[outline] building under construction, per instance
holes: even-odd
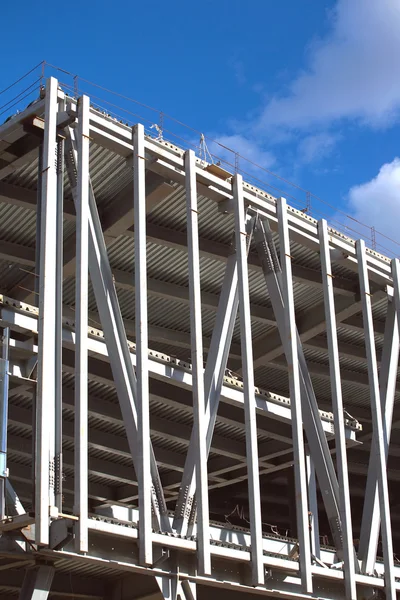
[[[240,173],[165,140],[159,127],[151,132],[140,123],[126,124],[98,109],[87,94],[73,94],[50,76],[33,102],[0,126],[0,326],[2,330],[0,476],[0,597],[21,599],[140,600],[244,599],[254,595],[283,599],[322,598],[326,600],[384,598],[394,600],[400,589],[400,494],[397,458],[400,454],[400,384],[398,380],[400,293],[400,264],[354,240],[252,184]]]

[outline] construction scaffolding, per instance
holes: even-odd
[[[400,264],[338,232],[300,210],[245,181],[240,173],[207,161],[207,145],[200,156],[164,140],[160,126],[150,135],[140,123],[130,127],[93,106],[88,95],[70,96],[54,77],[49,77],[36,101],[0,126],[0,299],[3,351],[1,360],[0,441],[0,595],[40,600],[48,597],[127,600],[142,599],[190,600],[210,594],[225,596],[260,594],[274,598],[323,598],[327,600],[383,597],[394,600],[400,589],[400,567],[395,554],[400,547],[400,498],[396,483],[400,477],[395,458],[399,456],[400,392],[398,381],[400,285]]]

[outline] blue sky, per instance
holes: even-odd
[[[213,137],[247,157],[327,201],[331,208],[312,199],[315,216],[325,214],[343,221],[340,210],[400,241],[397,224],[400,218],[400,140],[400,3],[396,0],[248,0],[205,0],[196,3],[182,0],[142,2],[85,2],[75,11],[45,1],[40,6],[21,0],[2,7],[2,46],[10,51],[1,55],[0,90],[42,59],[154,107]],[[301,203],[306,195],[259,170],[257,177],[284,189]],[[368,237],[369,232],[346,218],[346,224]],[[187,130],[185,137],[196,144],[196,134]],[[393,248],[392,244],[378,236],[378,244]],[[5,93],[0,100],[12,98]],[[252,166],[245,168],[255,174]]]

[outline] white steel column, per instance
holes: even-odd
[[[339,486],[339,506],[341,519],[343,539],[343,553],[346,596],[347,600],[356,600],[357,595],[356,591],[354,549],[352,533],[352,526],[349,483],[346,448],[346,440],[341,382],[335,306],[327,224],[326,220],[322,219],[318,224],[322,277],[327,335],[333,415],[334,413],[336,458]]]
[[[9,376],[9,353],[10,329],[6,326],[3,331],[2,347],[0,373],[1,380],[0,385],[0,519],[3,520],[6,516],[6,486],[8,473],[7,464],[7,428],[8,424]]]
[[[196,161],[193,150],[188,150],[185,155],[187,228],[188,236],[188,258],[190,311],[191,353],[193,385],[192,383],[195,454],[196,490],[197,525],[197,540],[200,571],[204,574],[211,574],[208,491],[207,452],[206,446],[207,428],[205,418],[205,401],[204,378],[202,332],[200,267],[199,246],[196,171]]]
[[[58,84],[56,79],[50,77],[46,83],[45,116],[43,150],[43,171],[38,175],[42,179],[41,188],[40,266],[39,281],[39,323],[38,346],[36,436],[35,535],[36,544],[47,545],[49,541],[49,507],[54,505],[54,454],[55,382],[55,337],[54,330],[56,315],[55,295],[56,281],[56,258],[57,206],[56,202],[57,194],[56,154],[57,92]]]
[[[285,318],[286,338],[288,342],[287,360],[288,364],[292,425],[295,479],[297,524],[299,544],[300,573],[304,591],[312,593],[311,556],[310,541],[308,524],[307,483],[304,447],[299,368],[297,344],[297,332],[295,316],[290,247],[286,200],[280,197],[277,201],[277,210],[280,250],[280,259],[282,271],[283,299]]]
[[[317,499],[317,495],[316,478],[315,467],[309,452],[306,452],[307,481],[308,487],[309,513],[309,525],[311,532],[310,538],[311,540],[311,552],[316,558],[320,559],[320,549],[319,526],[318,504]]]
[[[76,288],[75,309],[76,315],[75,324],[76,338],[75,361],[75,487],[74,512],[79,518],[76,529],[75,545],[78,552],[88,552],[88,400],[88,346],[87,342],[88,320],[88,273],[89,231],[89,118],[90,104],[89,97],[83,95],[78,101],[78,126],[77,141],[78,147],[76,221]]]
[[[244,406],[245,416],[246,444],[248,480],[251,541],[252,571],[253,585],[263,585],[265,581],[263,559],[261,506],[260,491],[256,412],[254,380],[249,289],[247,255],[247,238],[242,175],[236,174],[233,181],[233,195],[235,206],[235,236],[238,271],[239,304],[243,381]]]
[[[150,467],[150,436],[149,401],[148,343],[147,282],[146,231],[145,161],[144,127],[140,123],[133,127],[134,149],[133,153],[134,177],[134,213],[135,233],[134,237],[135,251],[135,317],[136,335],[138,426],[138,467],[139,507],[139,540],[140,562],[145,565],[152,565],[152,516],[151,499],[152,483]]]
[[[379,501],[382,522],[381,529],[385,570],[385,583],[386,599],[392,600],[396,598],[394,569],[393,548],[390,515],[389,497],[386,466],[384,425],[382,415],[382,407],[380,401],[378,374],[374,333],[370,290],[367,266],[365,244],[364,240],[357,240],[356,245],[356,252],[358,264],[364,326],[365,340],[370,388],[371,412],[374,436],[372,441],[371,452],[375,454],[377,463],[377,470]]]
[[[399,277],[396,271],[394,262],[392,262],[392,268],[394,288],[394,297],[392,302],[388,301],[384,335],[384,340],[379,377],[380,395],[384,424],[386,461],[388,455],[393,413],[399,354],[399,320],[397,316],[400,306],[396,309],[398,294]],[[377,462],[375,453],[371,453],[369,463],[364,505],[362,519],[358,556],[362,563],[362,572],[369,574],[374,572],[380,528],[380,515],[377,476]],[[371,439],[372,444],[376,443]]]
[[[59,511],[62,512],[62,419],[62,321],[63,289],[63,206],[64,184],[64,139],[60,139],[57,144],[57,223],[56,256],[56,322],[55,326],[56,344],[55,367],[56,387],[55,410],[55,504]],[[60,106],[60,110],[64,110],[65,106],[64,100]]]

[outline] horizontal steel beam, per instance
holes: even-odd
[[[18,492],[18,487],[17,482],[28,483],[32,485],[32,470],[30,466],[24,465],[14,459],[10,459],[9,463],[10,473],[10,480]],[[96,481],[91,481],[89,487],[89,498],[97,502],[111,501],[116,498],[112,487]],[[68,497],[66,500],[66,506],[72,508],[74,491],[74,478],[72,474],[63,486],[63,491]],[[21,500],[28,500],[32,503],[32,491],[28,499],[21,495]]]
[[[115,460],[119,458],[129,461],[131,457],[125,436],[117,435],[90,427],[89,436],[89,449],[93,451],[101,451]],[[116,462],[108,461],[103,462],[96,458],[91,465],[98,475],[102,474],[112,480],[136,486],[136,478],[133,467],[124,467],[120,469]],[[159,447],[154,450],[160,464],[170,469],[182,472],[184,465],[184,456],[176,452]],[[32,418],[30,410],[15,406],[11,403],[9,409],[9,423],[20,427],[25,426],[27,436],[31,431]],[[15,442],[11,451],[15,448],[16,453],[32,455],[32,450],[28,448],[28,443],[21,438],[20,444],[16,435],[10,438]],[[74,441],[74,431],[72,422],[63,422],[63,439],[73,445]]]
[[[341,375],[342,381],[363,387],[369,387],[367,374],[355,371],[344,369],[341,369]],[[329,366],[308,360],[307,364],[310,374],[317,378],[330,379]],[[272,361],[272,363],[275,367],[283,371],[287,369],[286,361],[282,358],[277,358]],[[400,384],[395,388],[400,392]]]
[[[108,148],[112,139],[112,151],[126,157],[132,156],[132,132],[130,127],[110,119],[95,109],[90,110],[90,128],[92,140]],[[177,180],[184,173],[183,150],[168,142],[158,141],[147,137],[145,141],[146,154],[153,160],[149,161],[156,171],[156,163],[162,163],[168,174],[167,180]],[[316,220],[298,210],[290,208],[289,217],[289,227],[291,231],[291,238],[318,252],[319,248]],[[218,201],[231,197],[231,184],[205,170],[202,162],[198,161],[196,173],[200,193]],[[275,197],[249,184],[244,183],[244,202],[250,204],[264,216],[270,219],[274,228],[276,221],[276,212]],[[338,251],[340,261],[352,271],[357,272],[357,263],[353,241],[330,228],[330,245]],[[384,285],[391,282],[389,261],[375,252],[368,252],[367,257],[370,279]],[[12,130],[15,140],[23,134],[22,122],[32,115],[43,116],[43,102],[40,101],[1,126],[2,135],[9,135]],[[69,99],[68,111],[74,120],[77,112],[75,100]],[[65,98],[64,94],[59,90],[59,98]]]
[[[148,292],[150,296],[172,299],[186,306],[189,306],[189,291],[187,287],[162,281],[148,277]],[[22,265],[33,268],[35,267],[34,248],[23,245],[0,240],[0,258],[10,262],[10,263]],[[275,322],[274,315],[270,308],[257,304],[251,303],[252,320],[274,326]],[[114,281],[117,288],[131,290],[135,290],[134,274],[114,268],[113,273]],[[219,296],[210,292],[202,291],[202,305],[211,310],[216,312],[219,300]],[[32,271],[32,275],[28,274],[30,278],[23,283],[18,283],[14,289],[16,290],[23,287],[25,297],[29,295],[33,290],[33,286],[34,276]],[[157,331],[161,332],[164,328],[154,328],[154,337]],[[64,306],[65,311],[72,310],[70,307]],[[129,326],[130,322],[125,319],[125,323]],[[69,254],[73,255],[72,243],[71,246],[72,251]],[[74,237],[72,241],[76,241]],[[93,320],[97,320],[96,316]],[[171,330],[164,330],[167,332]]]
[[[339,355],[344,358],[349,358],[353,360],[358,360],[362,364],[367,364],[366,354],[364,346],[356,345],[351,343],[338,341]],[[326,337],[322,334],[303,342],[303,347],[311,350],[328,352],[327,342]],[[378,363],[381,359],[381,351],[377,350]]]
[[[325,310],[323,302],[322,303],[307,310],[303,315],[299,314],[296,319],[300,340],[304,342],[324,332],[326,327],[325,318]],[[265,336],[260,337],[256,340],[254,345],[255,357],[254,362],[256,366],[267,364],[283,354],[284,351],[279,332],[277,330]],[[336,323],[340,324],[361,311],[361,302],[355,294],[352,298],[342,297],[337,298],[335,304],[335,309]],[[377,291],[374,297],[374,301],[381,300],[384,296],[385,292]]]
[[[212,451],[221,457],[208,460],[210,481],[224,481],[220,475],[236,470],[245,464],[245,446],[240,442],[215,434],[212,443]],[[89,448],[93,450],[103,450],[107,455],[125,458],[128,462],[130,458],[128,446],[124,437],[90,428],[89,433]],[[188,446],[190,433],[190,426],[173,422],[169,420],[154,416],[151,420],[151,430],[153,435]],[[89,395],[89,415],[99,421],[116,425],[123,429],[122,417],[117,406],[114,403]],[[185,457],[179,453],[167,450],[154,444],[155,453],[158,464],[178,472],[182,472]],[[19,386],[16,390],[10,389],[11,405],[10,421],[18,425],[23,424],[30,430],[31,420],[29,410],[16,408],[12,404],[14,395],[32,397],[32,392],[28,389],[23,389]],[[275,442],[267,442],[260,445],[260,462],[266,468],[275,466],[266,461],[291,451],[285,444],[282,450],[282,444]],[[64,386],[63,391],[63,408],[73,415],[74,401],[72,390]],[[73,427],[67,422],[64,427],[64,439],[73,443]],[[113,471],[113,463],[106,462],[103,474],[111,473],[111,479],[121,479],[117,472]],[[178,408],[186,415],[192,412],[176,402],[173,407]],[[158,401],[166,400],[160,396],[151,394],[151,398]],[[132,469],[130,486],[137,483]],[[125,479],[129,477],[128,470],[125,474]],[[240,423],[236,423],[236,427],[240,427]],[[132,491],[127,496],[132,497]],[[179,475],[176,481],[180,482]]]
[[[191,365],[150,350],[150,376],[159,379],[164,379],[170,383],[189,390],[192,382]],[[256,388],[256,402],[259,415],[268,417],[283,422],[290,423],[290,405],[287,400],[277,395],[262,391]],[[33,333],[37,333],[37,312],[32,306],[30,314],[23,314],[8,308],[2,308],[2,321],[10,325],[11,329],[18,329]],[[242,389],[243,385],[240,381],[225,377],[221,398],[222,402],[232,403],[237,406],[243,406],[243,394]],[[88,332],[89,338],[89,351],[92,356],[97,355],[101,361],[108,362],[108,355],[102,332],[93,328],[89,328]],[[63,345],[73,350],[75,345],[75,333],[64,326],[63,333]],[[332,427],[333,421],[332,416],[321,411],[322,425],[326,433],[332,435]],[[135,345],[129,341],[128,345],[131,353],[132,364],[136,366]],[[97,375],[98,381],[102,380],[112,385],[112,379],[104,378],[104,372]],[[273,426],[270,433],[273,435]],[[18,344],[23,347],[24,343]]]
[[[195,541],[154,533],[152,542],[157,546],[178,550],[186,556],[186,561],[180,561],[180,579],[188,577],[204,585],[212,586],[219,585],[228,589],[252,593],[276,596],[278,589],[280,598],[298,598],[303,596],[299,592],[298,561],[288,560],[289,554],[293,549],[293,542],[278,538],[264,537],[265,553],[263,559],[265,567],[269,569],[272,579],[266,581],[266,585],[258,588],[247,587],[243,578],[237,578],[238,564],[248,565],[250,561],[250,553],[245,549],[248,545],[248,532],[241,531],[237,533],[228,527],[219,528],[211,526],[211,534],[216,543],[211,544],[211,552],[213,559],[213,571],[210,577],[203,578],[191,571],[191,556],[195,559],[196,545]],[[139,566],[134,557],[127,562],[116,560],[116,556],[123,556],[130,544],[138,538],[137,528],[128,527],[97,518],[89,520],[89,528],[98,538],[97,552],[101,551],[101,559],[97,559],[90,548],[87,557],[79,556],[79,560],[88,564],[113,565],[113,569],[148,574],[148,569]],[[321,598],[342,599],[343,571],[339,568],[329,568],[335,561],[335,553],[329,550],[321,549],[321,560],[329,567],[312,566],[313,576],[317,578],[319,587],[318,594]],[[358,586],[383,589],[384,585],[382,578],[382,565],[378,562],[375,567],[379,576],[375,577],[356,574],[356,582]],[[158,575],[170,575],[172,566],[168,559],[153,568],[151,572]],[[288,588],[283,585],[289,573],[293,575],[292,582],[296,589],[289,593]],[[106,549],[110,535],[113,539],[113,550]],[[232,571],[226,568],[227,560],[236,565]],[[76,559],[72,550],[67,553],[71,560]],[[53,556],[51,551],[44,551],[43,555]],[[400,569],[396,567],[396,576],[400,574]],[[130,519],[134,519],[134,513],[130,512]],[[400,583],[396,583],[396,588],[400,590]],[[286,573],[286,577],[277,576]],[[220,538],[222,543],[217,543]]]
[[[166,227],[149,222],[147,229],[147,239],[156,244],[187,251],[187,243],[186,234]],[[14,185],[0,182],[0,202],[24,207],[29,210],[36,210],[36,192]],[[200,255],[209,259],[225,262],[231,252],[230,246],[204,238],[199,237],[199,243]],[[313,287],[322,288],[322,281],[320,272],[300,265],[293,264],[293,276],[296,281]],[[334,286],[337,293],[352,296],[357,290],[357,283],[347,279],[335,278]],[[64,205],[64,219],[76,221],[75,209],[72,201],[66,201]],[[261,267],[256,255],[250,254],[249,259],[249,270],[261,272]],[[109,225],[110,236],[112,237],[116,227],[110,216],[106,216],[105,225]],[[134,237],[134,225],[130,225],[119,235]],[[103,235],[109,235],[106,228]]]

